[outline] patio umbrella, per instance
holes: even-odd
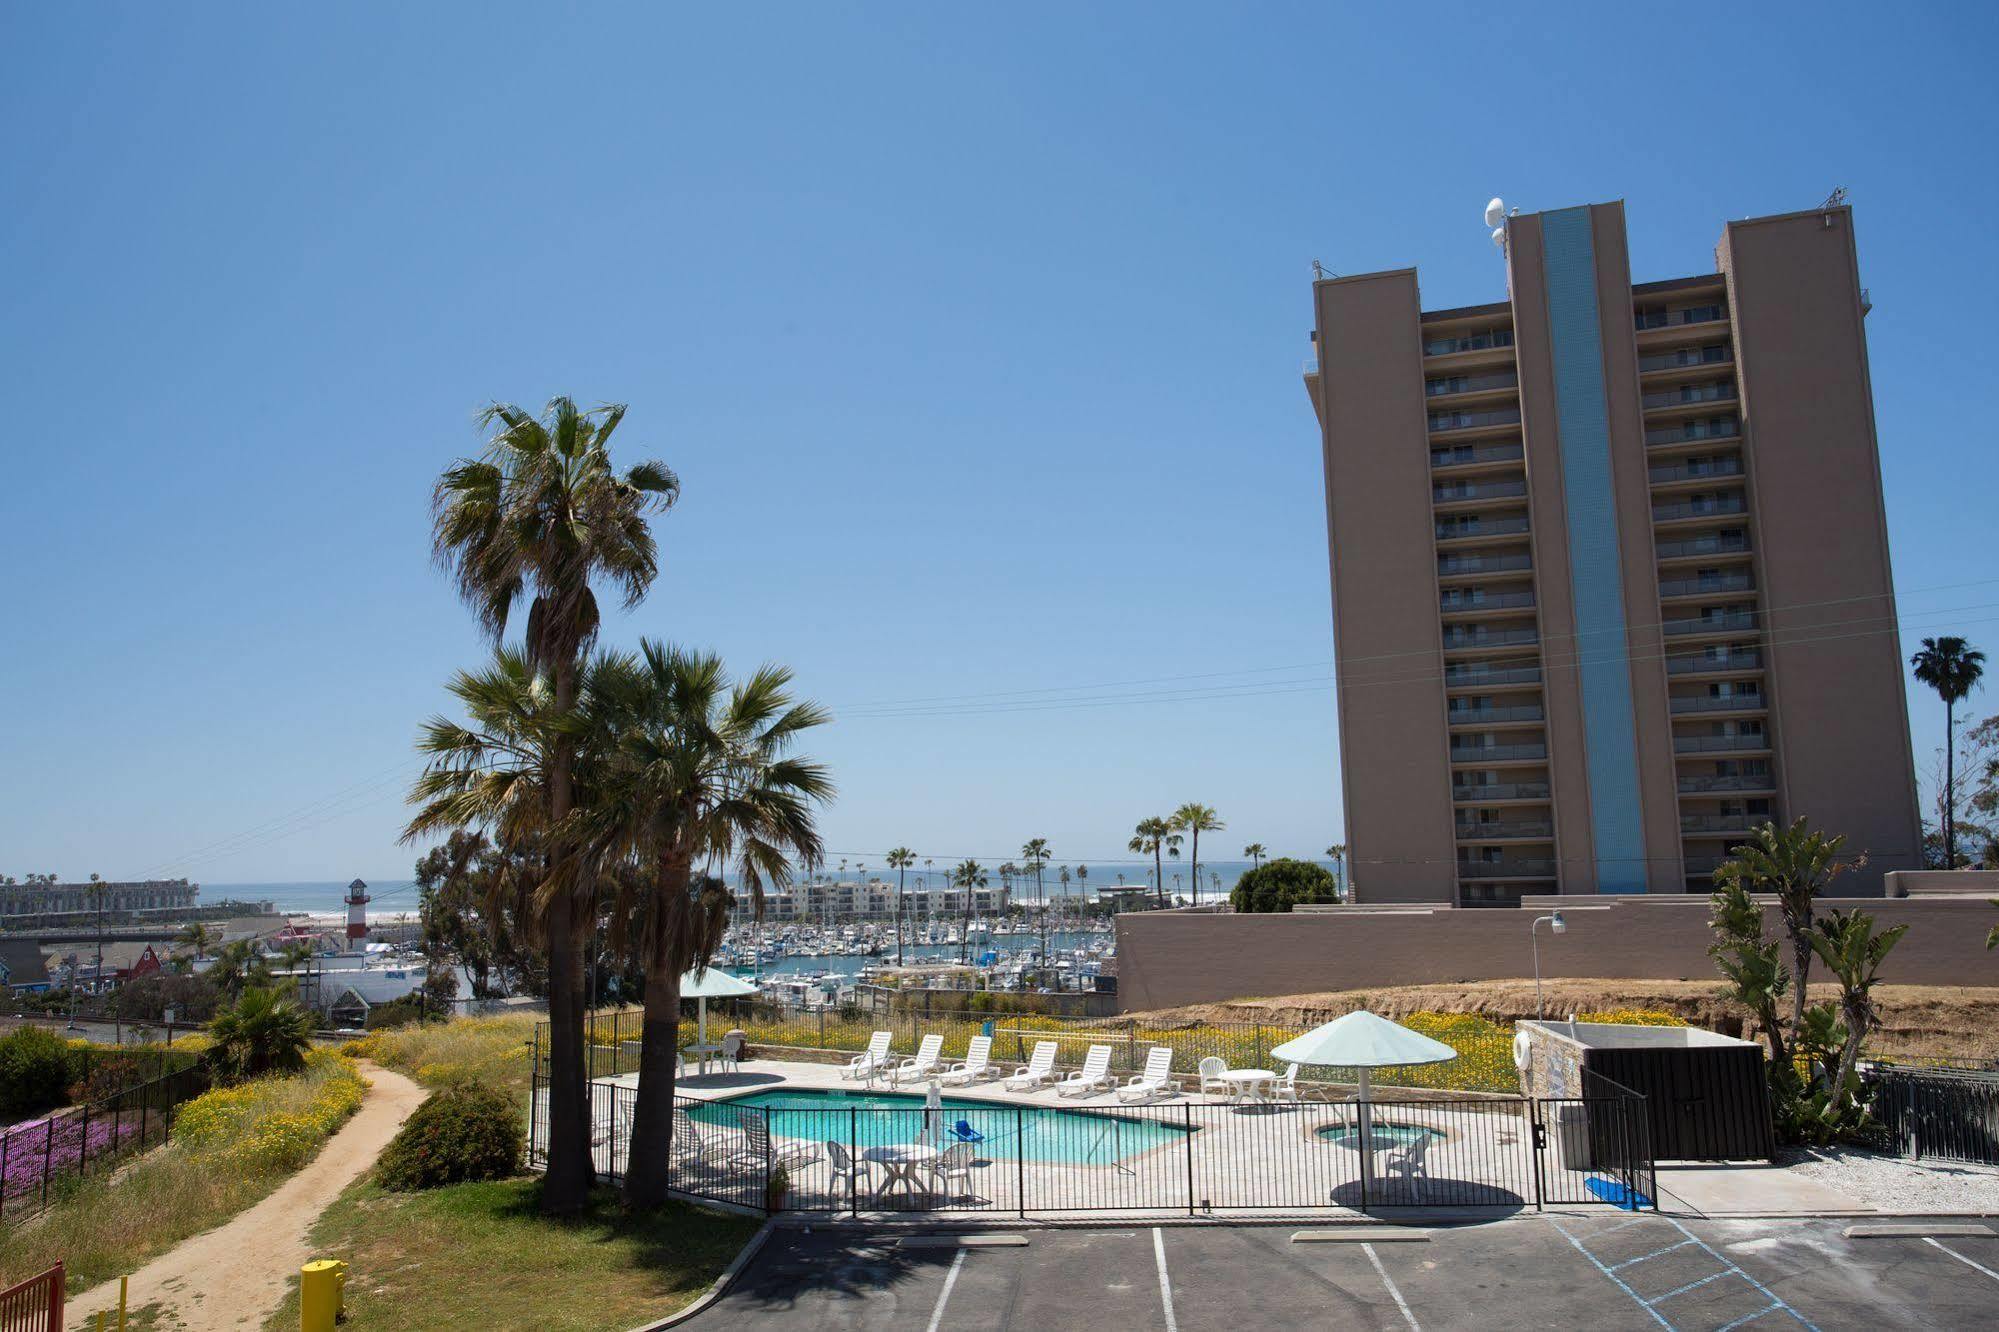
[[[706,1002],[708,998],[726,998],[741,997],[757,993],[757,987],[713,966],[684,972],[681,978],[681,997],[696,997],[698,1006],[698,1039],[700,1044],[706,1045]]]
[[[1373,1068],[1431,1064],[1456,1059],[1456,1049],[1365,1010],[1357,1010],[1272,1049],[1271,1058],[1303,1065],[1354,1067],[1358,1072],[1358,1123],[1363,1190],[1372,1159],[1369,1139],[1370,1103],[1370,1072]]]

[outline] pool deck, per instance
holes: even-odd
[[[1356,1110],[1350,1102],[1236,1103],[1191,1092],[1145,1104],[1122,1103],[1111,1093],[1062,1098],[1051,1089],[1013,1093],[990,1081],[941,1089],[946,1098],[1003,1111],[1012,1107],[1085,1112],[1072,1123],[1077,1133],[1097,1136],[1118,1118],[1150,1120],[1179,1131],[1170,1142],[1091,1165],[1015,1159],[1001,1150],[975,1161],[969,1175],[948,1183],[918,1171],[923,1186],[885,1190],[885,1169],[874,1164],[858,1179],[834,1173],[826,1143],[773,1134],[774,1151],[789,1158],[787,1210],[862,1216],[920,1211],[999,1215],[1168,1217],[1240,1212],[1362,1214],[1361,1156],[1353,1148],[1318,1136],[1318,1130],[1352,1125]],[[1420,1203],[1499,1213],[1533,1206],[1534,1172],[1531,1129],[1516,1104],[1473,1101],[1398,1103],[1382,1100],[1374,1111],[1380,1122],[1427,1125],[1444,1134],[1431,1143],[1420,1174],[1395,1166],[1400,1144],[1384,1142],[1371,1156],[1365,1210],[1374,1214]],[[772,1090],[903,1092],[912,1096],[907,1141],[916,1138],[926,1082],[892,1087],[846,1079],[840,1065],[755,1059],[728,1073],[690,1074],[676,1083],[681,1098],[720,1101]],[[743,1128],[692,1120],[698,1142],[676,1145],[675,1178],[691,1192],[761,1207],[765,1172]],[[597,1163],[605,1173],[623,1173],[630,1096],[597,1094]],[[636,1073],[597,1079],[599,1089],[636,1089]]]

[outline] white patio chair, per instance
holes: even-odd
[[[741,1053],[747,1042],[747,1033],[739,1029],[733,1029],[724,1034],[719,1055],[719,1066],[725,1071],[740,1071]]]
[[[931,1170],[942,1194],[947,1202],[970,1193],[973,1164],[976,1157],[973,1145],[961,1143],[943,1151],[931,1166]],[[958,1183],[962,1188],[954,1190],[949,1186]]]
[[[933,1034],[923,1036],[916,1055],[904,1061],[889,1073],[889,1081],[893,1084],[920,1081],[935,1074],[939,1068],[943,1036]]]
[[[889,1049],[893,1036],[891,1031],[875,1031],[871,1036],[867,1049],[863,1054],[853,1057],[842,1070],[841,1077],[847,1079],[872,1079],[885,1071],[889,1060]]]
[[[1426,1131],[1405,1146],[1391,1150],[1386,1157],[1384,1165],[1387,1175],[1406,1179],[1410,1182],[1415,1200],[1421,1202],[1423,1195],[1421,1179],[1427,1178],[1427,1153],[1433,1140],[1432,1135]]]
[[[1238,1090],[1238,1085],[1221,1076],[1229,1070],[1226,1062],[1218,1056],[1207,1056],[1198,1061],[1199,1090],[1206,1095],[1219,1095],[1229,1100],[1234,1100]]]
[[[1003,1089],[1011,1091],[1028,1091],[1045,1084],[1053,1078],[1057,1043],[1051,1040],[1037,1042],[1033,1050],[1028,1064],[1022,1067],[1013,1075],[1004,1080]]]
[[[996,1074],[998,1070],[990,1063],[989,1057],[992,1040],[990,1036],[981,1035],[972,1038],[968,1047],[966,1059],[962,1062],[952,1064],[941,1076],[940,1081],[948,1085],[969,1085]]]
[[[873,1163],[850,1155],[846,1146],[836,1140],[827,1139],[825,1145],[831,1176],[831,1187],[836,1198],[840,1196],[840,1189],[844,1182],[847,1197],[857,1197],[865,1186],[871,1186]]]
[[[1112,1047],[1108,1045],[1091,1045],[1087,1053],[1084,1066],[1081,1070],[1072,1072],[1055,1084],[1055,1090],[1059,1096],[1086,1096],[1109,1090],[1115,1085],[1109,1071]]]
[[[1129,1079],[1117,1092],[1118,1100],[1149,1100],[1162,1095],[1179,1095],[1179,1089],[1170,1072],[1173,1050],[1166,1046],[1154,1046],[1148,1051],[1143,1071]]]
[[[1294,1104],[1303,1104],[1297,1080],[1300,1066],[1294,1062],[1287,1066],[1287,1071],[1271,1084],[1271,1098],[1277,1102],[1288,1102]]]
[[[777,1142],[770,1136],[766,1114],[752,1109],[738,1110],[739,1121],[744,1132],[744,1141],[721,1163],[726,1166],[783,1165],[794,1168],[820,1159],[816,1150],[795,1142]]]

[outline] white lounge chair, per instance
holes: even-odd
[[[1162,1095],[1179,1095],[1179,1089],[1170,1072],[1173,1050],[1166,1046],[1154,1046],[1148,1051],[1143,1072],[1129,1079],[1117,1092],[1119,1100],[1149,1100]]]
[[[932,1034],[923,1036],[916,1055],[904,1061],[889,1073],[889,1081],[893,1084],[923,1080],[938,1073],[943,1039],[941,1035]]]
[[[1225,1060],[1215,1056],[1207,1056],[1198,1061],[1197,1070],[1200,1082],[1199,1089],[1203,1094],[1220,1095],[1227,1099],[1234,1099],[1239,1085],[1221,1076],[1229,1070]]]
[[[1087,1052],[1084,1067],[1069,1074],[1056,1084],[1055,1089],[1059,1096],[1079,1096],[1090,1095],[1109,1090],[1115,1085],[1109,1070],[1112,1048],[1108,1045],[1092,1045]]]
[[[1287,1066],[1287,1071],[1271,1084],[1270,1096],[1273,1101],[1303,1104],[1297,1082],[1300,1065],[1292,1063]]]
[[[889,1049],[893,1036],[891,1031],[875,1031],[871,1036],[866,1052],[852,1058],[842,1070],[841,1077],[849,1079],[871,1079],[882,1074],[886,1069],[890,1058]]]
[[[723,1161],[724,1165],[782,1165],[794,1167],[820,1159],[817,1151],[807,1146],[793,1142],[776,1142],[770,1135],[765,1112],[745,1107],[737,1112],[746,1139]]]
[[[1057,1043],[1051,1040],[1037,1041],[1027,1065],[1023,1066],[1013,1075],[1004,1080],[1003,1089],[1011,1091],[1027,1091],[1050,1082],[1054,1076],[1054,1062],[1057,1051]]]
[[[989,1057],[992,1040],[990,1036],[981,1035],[972,1038],[968,1047],[966,1059],[962,1062],[952,1064],[942,1075],[940,1081],[949,1085],[968,1085],[997,1074],[999,1070],[990,1063]]]

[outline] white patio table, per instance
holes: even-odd
[[[1276,1082],[1277,1075],[1273,1071],[1262,1069],[1226,1070],[1220,1075],[1221,1079],[1235,1086],[1239,1094],[1249,1099],[1261,1101],[1265,1098],[1265,1085]]]
[[[925,1189],[919,1173],[922,1169],[935,1163],[940,1155],[938,1149],[921,1143],[879,1146],[866,1149],[862,1154],[863,1159],[883,1165],[887,1176],[877,1192],[877,1199],[899,1185],[913,1197]]]

